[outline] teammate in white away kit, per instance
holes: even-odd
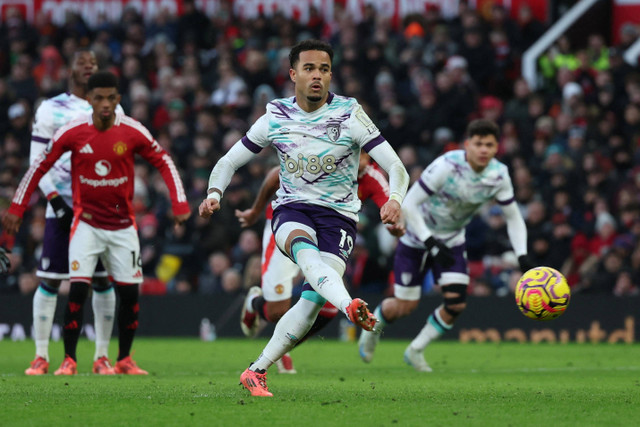
[[[48,199],[43,247],[38,270],[36,274],[41,280],[33,298],[33,321],[36,355],[29,368],[24,372],[28,375],[40,375],[48,373],[49,359],[48,348],[57,300],[58,289],[62,280],[69,279],[68,249],[70,228],[73,217],[71,179],[71,153],[65,153],[54,166],[40,181],[39,188]],[[74,55],[70,65],[71,69],[68,85],[69,91],[42,102],[36,112],[32,133],[30,156],[31,165],[42,154],[58,129],[79,116],[91,114],[92,108],[86,98],[88,78],[98,70],[95,54],[90,51],[78,51]],[[116,297],[103,266],[99,264],[94,275],[92,301],[95,319],[96,349],[94,356],[94,373],[103,374],[115,374],[107,358],[108,347],[113,327]],[[118,105],[119,112],[123,109]]]
[[[387,324],[410,313],[417,307],[421,294],[421,286],[427,270],[431,269],[437,284],[441,286],[444,302],[428,318],[426,325],[405,351],[404,355],[405,361],[419,371],[427,372],[432,371],[422,355],[426,346],[452,328],[456,319],[464,310],[469,279],[465,245],[465,227],[484,203],[494,200],[501,206],[506,219],[509,237],[523,272],[533,267],[527,256],[527,229],[514,198],[512,183],[506,166],[494,158],[498,149],[499,127],[489,120],[475,120],[469,124],[467,131],[468,138],[464,144],[465,149],[448,152],[434,160],[408,192],[402,208],[406,223],[406,233],[400,240],[394,257],[395,296],[382,301],[375,311],[378,322],[374,332],[362,331],[359,342],[359,351],[364,362],[371,362],[382,331]]]
[[[279,320],[272,337],[260,356],[241,376],[241,383],[255,396],[272,396],[266,385],[266,369],[292,348],[308,332],[325,302],[329,301],[355,323],[366,329],[372,329],[376,323],[363,300],[351,298],[342,281],[345,265],[354,244],[357,216],[361,203],[357,194],[357,176],[360,150],[364,149],[389,174],[390,198],[380,210],[382,223],[394,224],[400,219],[400,206],[408,184],[408,175],[397,155],[365,113],[355,99],[338,96],[328,92],[331,78],[332,47],[326,43],[310,39],[294,46],[290,53],[290,77],[295,86],[296,97],[272,101],[267,106],[267,111],[215,166],[210,176],[208,196],[200,205],[200,215],[207,218],[220,208],[219,200],[236,170],[251,160],[263,148],[273,144],[280,158],[280,186],[276,194],[272,224],[277,246],[299,266],[306,279],[300,300]]]

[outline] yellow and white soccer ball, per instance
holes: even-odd
[[[558,271],[550,267],[541,266],[529,270],[523,274],[516,285],[515,294],[516,303],[520,311],[526,316],[532,319],[545,321],[554,319],[563,314],[569,305],[570,297],[570,288],[565,277]]]

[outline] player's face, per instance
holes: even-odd
[[[498,148],[498,142],[494,135],[474,135],[474,136],[466,140],[464,144],[465,147],[467,160],[474,171],[479,172],[483,170],[496,155]]]
[[[308,105],[313,110],[319,108],[326,101],[332,75],[331,68],[331,60],[327,52],[314,50],[300,52],[299,60],[294,69],[290,69],[290,77],[295,85],[295,92],[301,106]]]
[[[102,88],[98,87],[93,89],[89,92],[88,99],[93,109],[93,114],[94,122],[99,121],[103,124],[106,124],[113,120],[115,116],[115,110],[120,101],[120,96],[116,88]]]
[[[96,58],[93,52],[85,51],[75,53],[72,65],[72,74],[74,82],[78,85],[82,86],[86,86],[91,75],[98,71],[98,67]]]

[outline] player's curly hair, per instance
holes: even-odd
[[[326,52],[329,56],[332,63],[333,59],[333,50],[330,44],[320,40],[313,39],[309,39],[298,43],[292,48],[289,55],[289,59],[291,68],[295,68],[296,65],[300,58],[300,54],[301,52],[314,50]]]
[[[476,135],[481,136],[493,135],[498,141],[500,136],[500,130],[497,124],[491,120],[481,119],[477,119],[470,122],[467,128],[467,137],[471,138]]]
[[[118,80],[116,76],[112,73],[108,71],[98,71],[89,78],[88,83],[88,90],[90,91],[95,88],[118,88]]]

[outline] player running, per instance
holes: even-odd
[[[92,114],[72,121],[58,130],[44,152],[31,166],[20,183],[7,214],[3,219],[3,226],[8,233],[17,233],[29,199],[42,177],[65,152],[71,152],[71,172],[74,214],[69,245],[69,261],[71,290],[64,318],[64,337],[65,358],[55,375],[73,375],[77,373],[76,349],[83,318],[83,308],[95,268],[100,257],[115,282],[120,299],[118,314],[119,340],[119,354],[114,370],[120,374],[147,374],[130,358],[130,351],[138,324],[139,306],[138,302],[139,284],[142,280],[139,243],[132,204],[134,185],[134,154],[139,154],[159,170],[170,192],[175,223],[180,224],[190,217],[190,210],[179,174],[170,156],[159,145],[144,126],[126,115],[115,112],[120,100],[116,76],[109,72],[96,72],[88,81],[88,96],[93,110]]]
[[[261,287],[256,286],[249,289],[241,314],[240,328],[247,337],[256,337],[266,322],[276,323],[291,306],[293,281],[300,273],[299,267],[277,249],[271,226],[273,209],[268,203],[279,187],[279,167],[274,167],[267,175],[251,208],[243,211],[235,210],[242,227],[248,227],[256,223],[266,206],[266,219],[262,242],[262,280]],[[361,200],[372,199],[379,209],[389,200],[389,185],[384,175],[370,160],[370,156],[365,152],[361,152],[358,171],[358,196]],[[323,328],[337,315],[338,310],[327,301],[320,311],[314,323],[304,339],[308,338]],[[276,362],[279,373],[296,373],[291,357],[288,353]],[[390,232],[398,237],[404,234],[404,227],[401,223],[387,226]]]
[[[241,383],[255,396],[271,396],[266,384],[266,370],[292,348],[308,332],[325,302],[329,301],[354,323],[368,330],[373,329],[376,320],[361,299],[352,299],[344,286],[342,276],[355,239],[357,216],[361,203],[357,196],[357,175],[360,150],[364,149],[389,174],[390,196],[379,212],[384,224],[394,224],[400,219],[400,206],[408,184],[408,175],[397,155],[355,99],[329,93],[333,52],[331,46],[321,41],[307,40],[295,45],[290,52],[290,77],[295,86],[295,97],[275,100],[267,104],[267,111],[215,166],[210,176],[208,196],[200,205],[200,216],[207,218],[220,208],[219,200],[236,170],[248,162],[265,147],[273,144],[280,158],[280,186],[274,206],[272,225],[277,246],[301,268],[306,280],[300,300],[279,320],[271,339],[260,355],[241,376]]]
[[[406,223],[406,233],[400,240],[395,252],[394,265],[395,286],[394,297],[386,298],[374,311],[378,322],[374,331],[363,331],[359,340],[359,351],[364,362],[371,362],[382,331],[389,323],[410,313],[417,307],[421,294],[421,288],[426,272],[431,269],[437,284],[441,286],[444,302],[429,316],[425,326],[404,352],[404,360],[418,371],[431,372],[430,368],[424,358],[423,352],[428,344],[452,328],[456,318],[465,310],[468,278],[465,242],[465,227],[484,203],[494,200],[501,206],[506,219],[509,237],[523,272],[533,267],[527,257],[527,233],[526,226],[514,198],[512,183],[506,166],[494,158],[498,149],[499,127],[489,120],[475,120],[469,124],[464,149],[449,152],[435,159],[424,171],[408,192],[402,208]]]

